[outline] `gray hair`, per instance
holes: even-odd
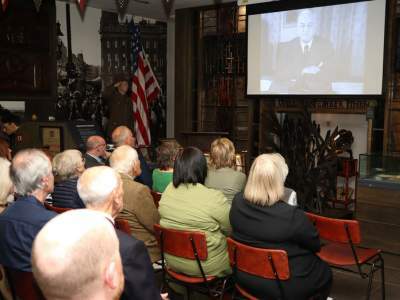
[[[110,167],[102,166],[94,167],[88,169],[83,172],[78,181],[77,186],[78,193],[80,197],[84,203],[86,207],[98,207],[104,204],[114,190],[118,188],[120,180],[119,174]]]
[[[10,171],[10,175],[11,179],[14,184],[17,193],[21,195],[27,195],[37,190],[43,189],[42,180],[44,177],[48,176],[52,173],[52,169],[51,164],[49,159],[44,152],[36,149],[27,149],[19,152],[15,156],[12,161]]]
[[[62,180],[74,178],[78,177],[77,170],[83,163],[82,159],[82,155],[80,151],[74,149],[70,149],[57,154],[52,161],[53,168],[53,172]]]
[[[90,136],[87,140],[85,146],[87,151],[93,150],[94,149],[98,146],[102,144],[104,142],[104,138],[100,136],[94,135],[95,136]]]
[[[112,168],[118,172],[124,174],[129,174],[132,170],[135,163],[139,163],[139,161],[138,154],[136,150],[130,146],[126,145],[123,145],[114,150],[111,156],[109,161]]]
[[[112,140],[116,147],[118,147],[122,145],[124,145],[126,139],[131,131],[127,126],[120,126],[115,129],[114,130],[112,134]]]
[[[10,167],[11,163],[6,159],[0,157],[0,204],[2,205],[6,204],[8,196],[12,193],[12,190],[13,184],[10,177]]]

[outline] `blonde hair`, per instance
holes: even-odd
[[[288,171],[288,167],[283,157],[277,153],[272,154],[262,154],[256,158],[251,167],[244,193],[244,198],[249,202],[263,206],[271,206],[280,200],[281,200],[284,194],[284,184]]]
[[[61,180],[65,180],[77,177],[79,176],[79,171],[78,171],[81,166],[83,170],[83,164],[82,155],[80,151],[74,149],[70,149],[57,154],[53,159],[52,162],[53,171]]]
[[[13,184],[10,177],[10,167],[11,163],[7,160],[4,158],[0,157],[0,205],[5,205],[7,201],[8,196],[12,193],[12,190]]]
[[[235,152],[235,148],[232,142],[227,138],[218,138],[212,142],[210,152],[210,166],[216,169],[218,169],[226,167],[233,168],[236,163]]]

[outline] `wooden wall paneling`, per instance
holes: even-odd
[[[175,136],[178,141],[182,142],[183,137],[181,135],[182,132],[192,131],[193,107],[193,50],[194,46],[193,25],[195,14],[193,10],[189,9],[182,9],[180,10],[176,10],[176,21],[175,28],[176,32],[175,45],[175,63],[176,61],[175,71]]]

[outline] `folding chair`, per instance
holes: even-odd
[[[9,284],[12,296],[14,300],[43,300],[45,299],[36,283],[32,272],[25,272],[4,267],[6,276]]]
[[[55,212],[59,214],[67,211],[73,209],[71,208],[57,207],[50,204],[45,201],[44,204],[45,208],[48,210],[54,211]]]
[[[321,216],[310,213],[306,213],[307,216],[316,227],[322,240],[327,241],[323,246],[318,254],[319,257],[333,267],[342,270],[358,274],[364,279],[369,278],[366,299],[370,299],[373,278],[374,274],[377,270],[381,270],[381,275],[382,279],[381,286],[382,299],[385,299],[384,261],[381,255],[381,250],[371,248],[357,247],[361,242],[361,234],[359,222],[355,220],[349,220],[335,219]],[[364,271],[364,266],[369,266],[369,272]],[[356,266],[357,271],[350,269],[351,266]]]
[[[153,198],[154,203],[157,209],[159,207],[159,203],[161,199],[162,193],[161,193],[151,190],[151,194]]]
[[[126,233],[127,234],[131,235],[131,229],[127,220],[120,218],[116,218],[115,221],[115,227],[120,230]]]
[[[156,238],[157,238],[161,251],[163,275],[163,284],[168,286],[168,282],[173,282],[183,286],[187,289],[188,298],[190,298],[191,289],[200,293],[205,294],[213,298],[217,297],[222,299],[226,288],[227,281],[229,277],[222,278],[214,276],[207,276],[204,271],[201,262],[206,260],[208,256],[206,237],[205,233],[196,231],[191,231],[162,228],[159,224],[155,224],[154,226]],[[165,253],[175,256],[196,261],[202,277],[195,277],[176,272],[165,266]]]
[[[279,289],[281,298],[285,300],[285,293],[281,281],[289,280],[290,276],[288,257],[286,251],[282,250],[259,248],[246,245],[236,241],[231,238],[227,238],[229,258],[234,274],[239,270],[247,273],[256,276],[268,279],[275,280]],[[244,297],[251,300],[257,300],[257,298],[247,291],[237,283],[235,285],[236,290]]]

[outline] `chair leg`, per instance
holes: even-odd
[[[374,261],[371,266],[371,267],[368,277],[368,284],[366,300],[369,300],[370,298],[372,287],[372,283],[373,277],[375,270],[375,265],[376,261]]]
[[[385,300],[385,283],[384,266],[384,261],[381,255],[379,255],[380,259],[381,276],[381,288],[382,300]]]

